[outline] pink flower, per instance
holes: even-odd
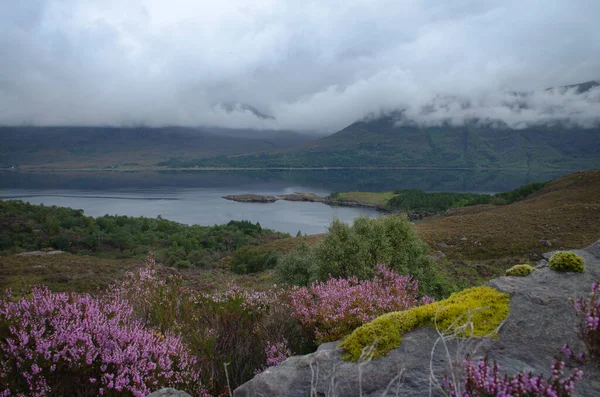
[[[360,281],[355,277],[347,278],[331,278],[325,282],[315,282],[308,288],[297,288],[291,292],[291,302],[294,316],[303,326],[307,330],[315,335],[317,343],[337,340],[361,325],[387,312],[406,310],[419,304],[432,303],[433,299],[429,297],[424,297],[418,302],[418,283],[409,276],[402,276],[388,269],[383,265],[377,265],[374,279]]]

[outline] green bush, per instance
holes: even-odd
[[[315,274],[315,258],[312,250],[307,244],[303,242],[296,251],[280,257],[276,266],[275,281],[279,284],[285,284],[301,286],[307,286],[314,280]]]
[[[341,278],[356,277],[361,280],[373,278],[376,264],[384,264],[399,274],[411,275],[419,281],[420,292],[439,298],[447,295],[450,291],[449,285],[438,273],[435,261],[426,255],[428,248],[426,244],[418,238],[406,216],[393,215],[379,218],[357,217],[352,225],[348,225],[336,219],[332,222],[324,239],[313,249],[305,247],[295,253],[282,258],[277,268],[277,278],[280,282],[304,286],[315,280],[325,281],[330,277]]]
[[[174,265],[179,269],[186,269],[191,268],[192,265],[190,261],[186,260],[180,260]]]
[[[521,265],[516,265],[506,270],[505,275],[507,276],[524,277],[529,275],[535,271],[534,267],[528,264],[519,264]]]
[[[558,252],[551,257],[549,263],[549,268],[556,271],[567,272],[584,272],[584,261],[581,257],[574,253],[570,252]]]
[[[272,252],[265,252],[253,246],[243,246],[234,253],[232,262],[231,263],[231,268],[234,273],[240,274],[257,273],[268,269],[272,269],[277,263],[277,258]]]

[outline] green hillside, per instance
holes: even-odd
[[[378,119],[357,122],[339,132],[294,150],[277,153],[265,153],[246,156],[223,156],[191,161],[172,160],[160,164],[173,167],[205,166],[228,167],[438,167],[463,168],[567,169],[593,168],[600,166],[600,128],[583,129],[560,126],[542,126],[516,130],[507,128],[487,127],[474,123],[459,127],[451,126],[428,127],[408,126],[398,126],[394,117],[383,117]]]

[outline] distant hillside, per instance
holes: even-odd
[[[219,128],[200,128],[196,129],[176,127],[155,128],[141,127],[132,128],[94,127],[0,127],[0,167],[39,165],[62,167],[103,167],[125,165],[137,165],[146,166],[172,159],[182,160],[227,155],[268,151],[300,145],[315,137],[286,131],[257,131],[248,129],[238,130]]]
[[[585,129],[556,126],[540,126],[517,130],[506,128],[486,127],[473,123],[458,127],[448,125],[437,127],[397,126],[395,117],[388,116],[377,119],[357,122],[332,135],[305,145],[298,149],[277,153],[264,153],[247,156],[221,157],[196,161],[177,161],[162,163],[169,166],[192,166],[281,167],[352,167],[369,166],[418,167],[511,168],[534,169],[575,169],[600,167],[600,128]]]

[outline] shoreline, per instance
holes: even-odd
[[[412,213],[391,209],[380,205],[353,200],[334,199],[317,195],[312,192],[297,192],[290,194],[286,194],[278,196],[262,195],[250,193],[246,194],[230,195],[222,196],[222,198],[231,201],[245,203],[268,204],[278,201],[303,202],[310,202],[321,203],[329,206],[336,207],[367,208],[375,210],[382,213],[393,214],[400,214],[405,213],[411,221],[420,220],[435,214],[426,213]]]
[[[424,166],[418,167],[376,166],[348,167],[187,167],[175,168],[151,166],[129,167],[55,167],[33,166],[26,166],[24,167],[0,167],[0,172],[28,173],[33,172],[44,172],[48,173],[55,172],[162,172],[195,171],[199,172],[208,171],[338,171],[342,170],[355,171],[363,170],[366,171],[391,170],[440,171],[502,171],[525,172],[575,172],[579,169],[565,168],[522,168],[500,167],[484,167],[480,168],[460,167],[428,167]]]

